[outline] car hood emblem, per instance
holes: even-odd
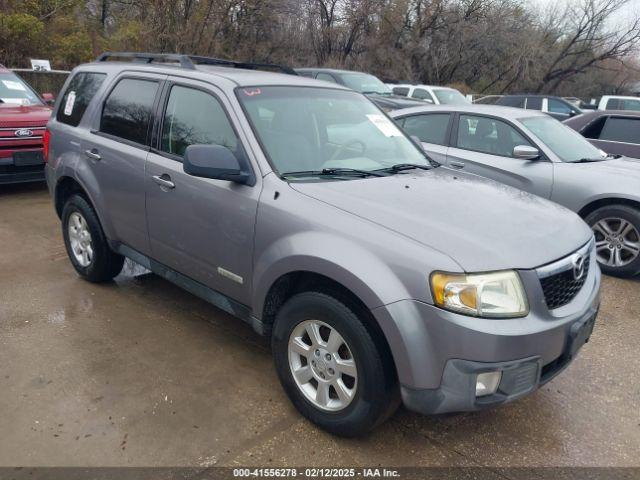
[[[16,130],[14,134],[15,134],[16,137],[29,137],[33,135],[33,131],[25,128],[26,129],[20,129]]]
[[[585,258],[582,254],[577,254],[572,258],[573,275],[575,280],[581,280],[585,273]]]

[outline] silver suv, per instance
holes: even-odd
[[[478,410],[528,395],[561,371],[590,337],[599,305],[600,272],[596,261],[592,232],[576,214],[544,199],[476,176],[439,167],[368,98],[344,87],[294,75],[256,71],[254,65],[176,55],[111,54],[73,70],[48,126],[46,175],[71,262],[81,276],[92,282],[107,282],[120,273],[125,256],[252,325],[258,333],[270,336],[277,373],[290,399],[304,416],[334,434],[352,436],[363,434],[392,414],[401,399],[409,409],[424,413]]]

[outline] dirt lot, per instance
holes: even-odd
[[[440,417],[423,417],[403,410],[366,438],[348,441],[329,436],[301,418],[289,403],[277,381],[267,343],[242,323],[152,274],[142,273],[131,265],[114,283],[98,286],[79,280],[66,257],[58,222],[44,186],[0,187],[0,465],[61,466],[137,465],[142,466],[282,465],[453,466],[640,466],[640,282],[604,278],[602,309],[594,334],[576,361],[564,373],[530,397],[495,410]]]

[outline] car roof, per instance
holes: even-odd
[[[612,95],[603,95],[602,98],[612,99],[639,100],[640,100],[640,97],[636,96],[630,96]]]
[[[527,110],[518,108],[503,106],[478,104],[480,105],[471,104],[467,105],[428,105],[397,110],[390,113],[393,118],[420,113],[447,112],[453,112],[489,115],[506,118],[511,120],[528,117],[547,117],[547,114],[536,110]]]
[[[640,117],[640,111],[628,110],[586,110],[578,117],[587,118],[616,115],[614,116],[627,116]],[[573,118],[578,118],[577,116]]]
[[[400,87],[407,88],[407,87],[420,88],[441,89],[446,90],[456,90],[455,88],[444,86],[435,85],[417,84],[386,84],[392,88],[396,87]]]
[[[109,62],[94,62],[81,65],[77,70],[88,71],[98,71],[117,74],[121,71],[131,71],[180,76],[208,81],[212,75],[226,81],[230,87],[241,86],[304,86],[350,90],[339,85],[321,81],[302,76],[258,70],[245,69],[234,67],[228,67],[205,65],[195,65],[195,69],[182,68],[176,64],[153,63],[149,64],[130,62],[107,61]]]
[[[554,95],[538,94],[506,94],[501,97],[508,98],[520,97],[535,98],[551,98],[566,101],[565,97],[562,97]]]

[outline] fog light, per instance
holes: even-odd
[[[501,379],[501,371],[496,371],[494,372],[488,372],[482,373],[477,375],[476,384],[476,397],[480,397],[490,395],[496,392]]]

